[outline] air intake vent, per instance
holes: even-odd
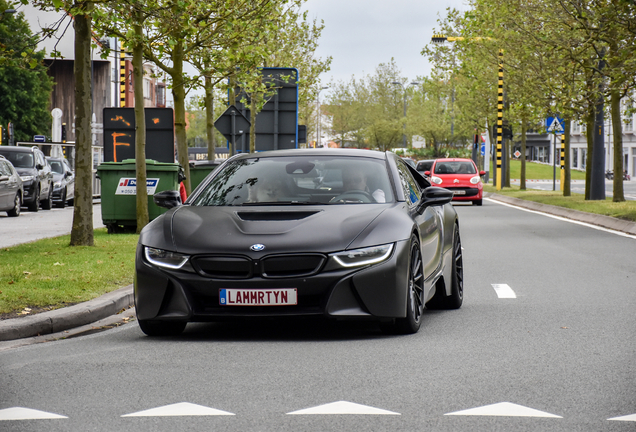
[[[210,256],[197,256],[192,259],[193,268],[202,275],[208,277],[226,279],[246,279],[252,277],[252,261],[245,257]]]
[[[266,212],[236,212],[239,218],[245,221],[281,221],[300,220],[317,213],[316,211],[270,211]]]
[[[265,257],[261,262],[261,271],[264,278],[277,278],[300,277],[308,276],[317,273],[321,268],[326,259],[324,255],[318,254],[301,254],[297,255],[278,255]]]

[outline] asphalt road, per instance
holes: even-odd
[[[132,429],[142,431],[354,431],[633,431],[636,427],[636,300],[633,254],[635,239],[486,201],[482,207],[455,206],[460,214],[466,278],[464,307],[456,311],[425,311],[425,326],[415,336],[383,336],[376,326],[360,322],[330,323],[299,321],[262,321],[241,323],[189,324],[184,334],[175,338],[146,338],[134,322],[107,331],[69,339],[0,351],[0,431],[107,431]],[[54,419],[31,419],[38,411],[41,416],[62,416]]]
[[[0,247],[7,247],[40,239],[70,234],[72,228],[74,207],[67,207],[60,209],[55,207],[50,210],[40,210],[34,213],[24,209],[19,217],[8,217],[5,212],[0,212]],[[95,228],[104,227],[101,217],[101,205],[96,203],[93,207],[93,219]]]

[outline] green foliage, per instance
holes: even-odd
[[[53,83],[43,63],[44,51],[34,51],[38,40],[32,33],[22,13],[0,15],[0,93],[1,97],[0,110],[0,123],[5,128],[10,121],[14,124],[15,141],[31,141],[34,134],[46,134],[50,131],[51,117],[48,108]],[[0,0],[0,10],[5,11],[10,5],[3,0]]]

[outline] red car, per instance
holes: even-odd
[[[477,167],[471,159],[451,158],[453,159],[436,159],[430,171],[424,172],[435,186],[443,187],[454,192],[453,201],[471,201],[475,205],[482,206],[483,186],[480,176],[485,175],[485,171],[478,171]]]

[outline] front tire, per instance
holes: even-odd
[[[181,334],[185,328],[188,322],[180,321],[160,321],[138,320],[139,325],[142,331],[148,336],[175,336]]]
[[[380,322],[381,330],[388,333],[407,334],[412,334],[417,333],[421,325],[424,308],[424,276],[423,263],[418,238],[413,234],[411,241],[407,281],[407,304],[406,317],[402,318],[397,318],[388,322]]]
[[[463,302],[463,287],[464,283],[463,266],[463,255],[459,230],[459,226],[455,224],[453,235],[453,241],[451,282],[451,294],[447,297],[442,281],[438,281],[435,295],[427,304],[427,308],[432,309],[459,309]]]
[[[39,211],[40,203],[40,191],[39,187],[36,187],[34,195],[33,200],[28,206],[29,211],[33,212],[37,212]]]
[[[63,193],[61,199],[62,197],[61,202],[56,204],[56,207],[64,209],[66,205],[66,198],[67,194],[66,193],[66,189]]]
[[[51,210],[53,205],[52,196],[53,189],[51,184],[49,187],[49,191],[48,196],[46,200],[42,202],[42,208],[45,210]]]
[[[14,208],[8,211],[7,212],[8,216],[11,217],[17,217],[20,215],[21,211],[21,206],[22,202],[21,197],[19,193],[17,193],[14,200]]]
[[[482,199],[478,199],[480,200],[475,200],[474,199],[473,204],[477,206],[482,206]]]

